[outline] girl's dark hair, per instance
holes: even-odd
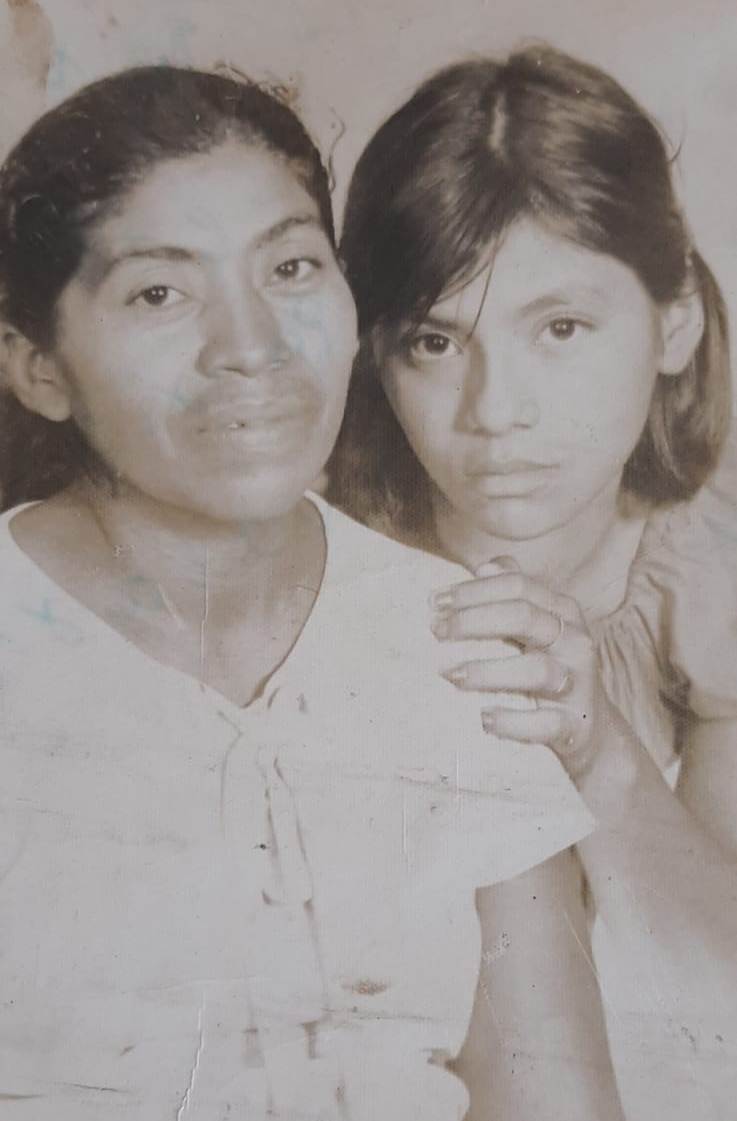
[[[89,231],[158,162],[207,152],[231,138],[262,146],[284,158],[317,205],[325,232],[335,244],[329,180],[318,150],[294,112],[274,94],[252,82],[232,76],[166,66],[133,68],[89,85],[37,120],[8,156],[0,172],[0,317],[44,350],[54,345],[56,302],[81,263]],[[11,394],[2,394],[0,424],[0,484],[3,507],[49,495],[67,485],[88,466],[91,454],[74,422],[52,423],[22,407]]]
[[[730,417],[730,380],[725,307],[715,278],[693,247],[674,194],[667,151],[658,129],[631,97],[607,74],[550,48],[530,48],[511,55],[507,61],[473,60],[442,70],[420,86],[411,99],[380,127],[358,161],[348,195],[341,252],[358,307],[362,345],[351,385],[345,419],[330,467],[330,497],[361,519],[404,534],[425,533],[430,523],[429,483],[384,396],[378,376],[377,337],[391,348],[408,325],[420,324],[438,297],[475,276],[495,240],[520,216],[530,216],[584,247],[613,256],[632,268],[654,301],[665,305],[695,284],[703,299],[706,326],[691,366],[678,377],[659,377],[646,428],[624,471],[623,485],[653,505],[691,496],[714,468]]]

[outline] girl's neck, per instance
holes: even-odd
[[[527,575],[577,600],[585,615],[592,620],[608,615],[618,607],[624,599],[629,570],[639,543],[644,523],[644,512],[628,508],[626,500],[614,492],[590,504],[566,524],[535,537],[522,540],[510,539],[483,530],[453,508],[442,497],[434,496],[434,525],[441,552],[473,571],[485,562],[500,556],[512,556]]]

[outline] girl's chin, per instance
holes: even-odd
[[[465,526],[466,530],[512,541],[522,541],[540,537],[560,529],[569,521],[562,513],[558,517],[549,503],[532,501],[528,496],[488,500],[481,506],[475,504],[464,511],[456,511],[456,516]]]

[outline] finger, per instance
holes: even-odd
[[[526,600],[572,624],[577,623],[580,616],[578,605],[567,597],[556,593],[542,584],[517,571],[479,577],[434,592],[430,599],[431,606],[438,615],[486,604],[516,600]]]
[[[509,572],[520,571],[520,567],[515,558],[511,556],[504,555],[490,559],[475,569],[474,573],[477,577],[498,575],[504,572]]]
[[[482,724],[485,731],[499,738],[534,744],[542,744],[550,747],[562,757],[575,750],[575,730],[573,721],[564,708],[542,707],[527,711],[499,707],[482,710]]]
[[[536,652],[491,660],[478,660],[467,662],[444,671],[443,676],[463,691],[539,694],[551,697],[564,696],[571,689],[573,678],[570,669],[551,655]]]
[[[514,642],[526,647],[545,649],[555,643],[561,633],[561,620],[559,616],[525,599],[507,601],[437,614],[430,625],[436,637],[443,640],[499,639]]]

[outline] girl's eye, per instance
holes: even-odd
[[[293,258],[279,264],[274,271],[278,282],[284,282],[305,281],[314,275],[321,266],[318,260],[306,258]]]
[[[461,349],[455,341],[445,334],[438,332],[427,332],[412,339],[410,343],[410,352],[413,358],[420,360],[437,360],[460,355]]]
[[[142,303],[151,308],[155,309],[172,307],[185,298],[181,292],[174,288],[167,285],[152,285],[139,292],[132,302],[136,304]]]
[[[583,325],[580,321],[570,317],[560,317],[551,321],[547,326],[550,336],[556,341],[562,342],[572,339],[577,332]]]

